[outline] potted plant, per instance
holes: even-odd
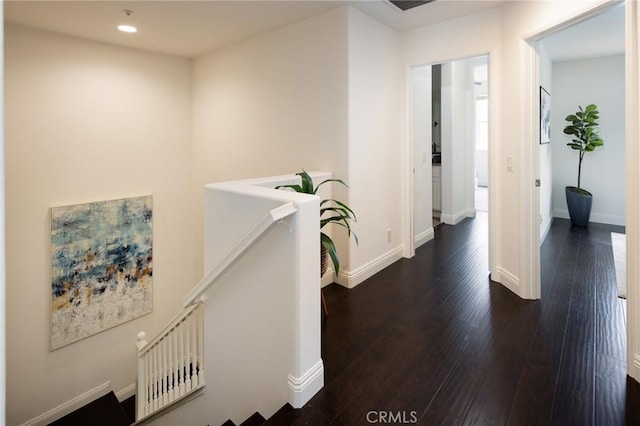
[[[592,193],[581,188],[581,168],[584,155],[588,152],[594,151],[597,147],[601,146],[605,143],[599,134],[598,125],[599,113],[595,104],[591,104],[583,109],[580,105],[578,111],[574,114],[568,115],[565,119],[569,124],[564,129],[564,133],[573,136],[572,141],[566,144],[573,149],[579,151],[578,176],[577,187],[569,186],[565,188],[568,209],[572,224],[576,226],[587,226],[591,210],[592,202]]]
[[[353,236],[357,245],[358,241],[356,234],[352,231],[350,222],[357,220],[353,210],[344,203],[334,199],[323,199],[320,203],[321,271],[321,277],[326,272],[327,264],[327,255],[331,259],[335,273],[338,274],[340,265],[339,259],[335,245],[333,241],[322,229],[330,223],[334,223],[346,229],[349,237]],[[348,185],[340,179],[327,179],[314,186],[314,182],[308,173],[304,171],[295,174],[301,177],[301,184],[283,185],[276,186],[276,189],[288,188],[297,192],[316,195],[319,188],[326,183],[331,182],[337,182],[348,188]]]

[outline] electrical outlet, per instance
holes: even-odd
[[[392,238],[391,233],[391,229],[387,229],[386,233],[387,237],[387,242],[391,242]]]

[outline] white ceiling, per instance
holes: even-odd
[[[546,37],[541,40],[543,46],[553,62],[557,62],[605,56],[624,53],[625,35],[624,5],[614,7],[608,11],[568,28]]]
[[[79,37],[157,52],[186,57],[196,57],[233,43],[256,36],[344,5],[351,5],[397,31],[403,31],[496,7],[506,0],[485,1],[469,0],[440,0],[403,12],[383,0],[361,0],[351,1],[337,0],[277,1],[271,0],[237,1],[165,1],[44,1],[14,0],[4,2],[5,21]],[[116,25],[126,22],[135,24],[140,30],[135,34],[125,34],[116,30]],[[134,13],[128,19],[124,16],[123,9],[131,9]]]

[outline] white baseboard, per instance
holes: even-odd
[[[465,209],[463,210],[458,212],[452,215],[448,214],[441,214],[441,218],[440,218],[443,223],[450,225],[455,225],[459,223],[467,217],[467,210]]]
[[[498,266],[495,274],[492,274],[492,280],[500,283],[517,295],[521,298],[521,287],[519,282],[519,278],[510,272]]]
[[[542,245],[551,228],[554,218],[555,217],[550,217],[550,220],[547,221],[544,227],[540,240],[540,245]]]
[[[111,391],[111,382],[108,381],[60,405],[22,424],[21,426],[45,426],[84,406],[85,405],[103,396]]]
[[[414,248],[418,249],[417,248],[426,243],[434,238],[434,231],[433,226],[425,231],[417,235],[414,240]]]
[[[362,266],[352,271],[341,271],[335,282],[347,288],[353,288],[370,277],[384,269],[402,258],[404,246],[399,246],[376,258]]]
[[[114,393],[116,394],[117,400],[121,402],[135,395],[136,393],[136,385],[137,384],[133,383],[128,386]]]
[[[466,217],[471,218],[475,218],[477,214],[477,212],[476,208],[467,208],[466,211]]]
[[[620,215],[616,215],[604,214],[595,212],[591,212],[589,222],[599,223],[606,224],[614,225],[625,226],[625,217]],[[568,210],[564,209],[554,209],[553,211],[554,217],[565,219],[570,219],[569,215]]]
[[[300,377],[295,377],[289,374],[288,378],[289,398],[288,402],[295,408],[302,408],[324,385],[324,369],[322,360],[320,360]]]
[[[332,268],[330,267],[329,266],[324,274],[321,279],[321,288],[322,288],[326,286],[335,282],[335,274]]]
[[[633,366],[638,369],[640,370],[640,354],[634,354],[633,361]]]

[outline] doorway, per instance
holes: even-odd
[[[418,65],[410,68],[410,133],[412,151],[412,222],[413,250],[434,237],[434,228],[441,223],[455,225],[468,217],[475,217],[478,210],[483,212],[483,220],[488,220],[489,148],[489,95],[488,72],[489,58],[485,55],[435,64]]]

